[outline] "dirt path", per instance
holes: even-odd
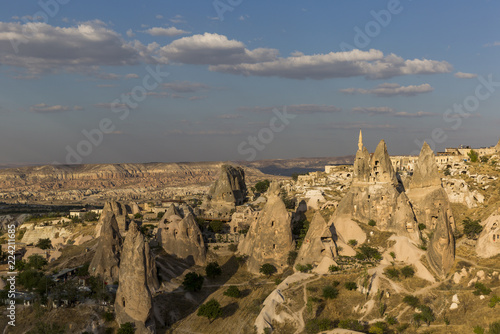
[[[307,306],[308,299],[307,290],[307,284],[315,281],[320,279],[322,277],[318,277],[316,278],[305,282],[300,285],[303,287],[303,294],[304,306],[297,312],[291,315],[298,321],[299,325],[298,329],[294,332],[294,334],[298,334],[302,332],[305,328],[305,325],[304,318],[303,314]]]

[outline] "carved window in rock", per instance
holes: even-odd
[[[273,249],[276,249],[276,244],[273,244]]]
[[[125,309],[126,304],[125,299],[126,298],[122,298],[122,304]]]
[[[274,221],[271,221],[271,227],[274,227]]]

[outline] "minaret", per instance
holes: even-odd
[[[360,128],[359,138],[358,145],[358,149],[360,152],[363,148],[362,130]]]

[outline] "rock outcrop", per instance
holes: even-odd
[[[449,200],[445,190],[442,188],[437,166],[434,158],[434,154],[428,145],[424,143],[419,159],[414,171],[414,175],[415,179],[410,181],[410,185],[407,193],[413,207],[418,223],[425,223],[427,233],[429,238],[428,253],[429,262],[435,273],[442,277],[448,273],[454,263],[455,249],[454,238],[453,233],[455,225]]]
[[[476,252],[479,257],[484,258],[489,258],[500,254],[500,209],[491,215],[482,223],[483,227],[483,230],[479,236],[476,245]]]
[[[104,216],[96,251],[96,252],[89,266],[89,271],[92,276],[100,276],[110,284],[119,280],[119,271],[120,257],[122,246],[122,238],[120,234],[118,225],[114,214],[109,214]]]
[[[409,200],[404,192],[403,188],[399,183],[391,163],[385,142],[381,141],[378,145],[375,152],[371,158],[366,148],[360,143],[355,159],[353,181],[350,189],[340,202],[336,211],[329,223],[334,225],[334,239],[346,244],[349,240],[354,239],[361,243],[367,239],[365,234],[356,222],[367,223],[371,220],[375,221],[378,228],[384,231],[390,231],[409,238],[415,243],[419,243],[419,233],[416,220]]]
[[[140,233],[136,224],[132,221],[123,245],[120,268],[120,283],[116,294],[115,305],[116,320],[120,324],[128,322],[134,323],[138,334],[154,333],[156,332],[153,314],[153,305],[152,294],[148,284],[152,279],[153,274],[151,264],[152,259],[149,250],[142,234]]]
[[[299,250],[296,263],[305,265],[308,264],[318,265],[325,257],[333,259],[336,255],[336,246],[334,242],[332,234],[329,227],[320,212],[316,212],[311,222],[307,233]]]
[[[193,215],[190,213],[183,219],[177,215],[172,215],[166,218],[167,212],[158,226],[158,241],[166,252],[179,258],[185,260],[191,264],[204,265],[206,261],[206,252],[205,245],[202,234]]]
[[[484,196],[476,190],[471,190],[468,185],[466,181],[462,179],[452,179],[448,178],[443,180],[442,185],[446,192],[451,203],[456,203],[465,204],[469,208],[473,208],[478,206],[478,203],[484,203]]]
[[[126,231],[128,228],[127,223],[127,206],[124,204],[119,202],[111,201],[110,201],[105,203],[102,213],[103,215],[107,214],[112,213],[114,214],[119,228],[122,233]]]
[[[251,226],[244,240],[239,245],[239,252],[249,256],[247,262],[248,270],[253,273],[258,273],[261,266],[266,263],[274,265],[280,273],[287,265],[287,260],[289,252],[295,250],[295,243],[292,237],[291,224],[291,213],[288,212],[283,201],[279,196],[280,191],[280,187],[277,182],[273,182],[266,193],[267,197],[267,202],[260,213],[257,220]]]

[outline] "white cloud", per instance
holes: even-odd
[[[177,15],[170,19],[170,23],[171,22],[175,24],[181,23],[185,23],[187,21],[185,21],[183,16],[178,14],[179,15]]]
[[[51,106],[44,103],[39,103],[41,104],[37,104],[30,107],[30,111],[32,112],[39,113],[57,113],[69,111],[73,110],[80,111],[78,110],[83,110],[83,107],[79,106],[70,107],[70,106],[57,105]]]
[[[78,26],[65,28],[57,27],[42,23],[10,23],[0,22],[0,64],[5,65],[25,68],[31,73],[41,73],[63,68],[81,69],[85,67],[96,66],[104,66],[135,65],[145,60],[134,46],[125,42],[119,34],[109,29],[99,22],[94,21],[79,24]],[[13,47],[11,40],[17,45],[17,52]]]
[[[153,27],[144,31],[143,32],[153,36],[169,36],[169,37],[181,35],[191,33],[188,31],[182,30],[175,27],[164,28],[162,27]]]
[[[139,75],[131,73],[129,74],[128,74],[124,77],[127,79],[134,79],[139,78]]]
[[[155,18],[158,19],[163,19],[163,15],[156,15]]]
[[[128,29],[126,32],[126,35],[131,38],[137,35],[133,32],[133,31],[132,29]]]
[[[299,105],[292,105],[286,106],[287,113],[294,114],[303,114],[324,113],[330,113],[341,112],[342,109],[332,105],[326,105],[304,104]],[[248,112],[271,112],[275,109],[282,110],[282,107],[240,107],[237,111]]]
[[[414,85],[406,86],[402,86],[396,83],[385,83],[379,85],[373,89],[350,88],[342,89],[340,91],[347,94],[372,94],[380,97],[395,96],[413,96],[424,93],[432,92],[433,88],[428,84]]]
[[[466,79],[468,79],[477,78],[477,74],[471,73],[458,72],[453,75],[457,78]]]
[[[220,114],[222,115],[217,115],[216,118],[221,119],[238,119],[243,117],[242,115],[234,114]]]
[[[124,103],[99,103],[94,105],[96,107],[106,109],[123,108],[128,108],[128,106]]]
[[[485,47],[493,47],[500,46],[500,41],[494,41],[496,42],[489,43],[482,45]]]
[[[193,101],[205,99],[208,97],[206,96],[193,96],[188,99],[191,101]]]
[[[253,50],[248,50],[242,42],[235,40],[229,40],[226,36],[217,34],[206,33],[202,35],[195,35],[178,39],[168,45],[161,48],[160,54],[170,60],[187,64],[205,64],[209,65],[230,64],[253,63],[275,59],[279,51],[272,49],[260,48]]]
[[[335,123],[323,125],[319,126],[324,129],[349,129],[347,130],[356,129],[379,129],[384,130],[395,129],[399,127],[394,125],[388,124],[378,124],[359,122],[338,122],[340,123]]]
[[[432,116],[436,116],[436,114],[431,112],[419,111],[414,113],[406,112],[398,112],[394,113],[394,116],[398,117],[417,118]]]

